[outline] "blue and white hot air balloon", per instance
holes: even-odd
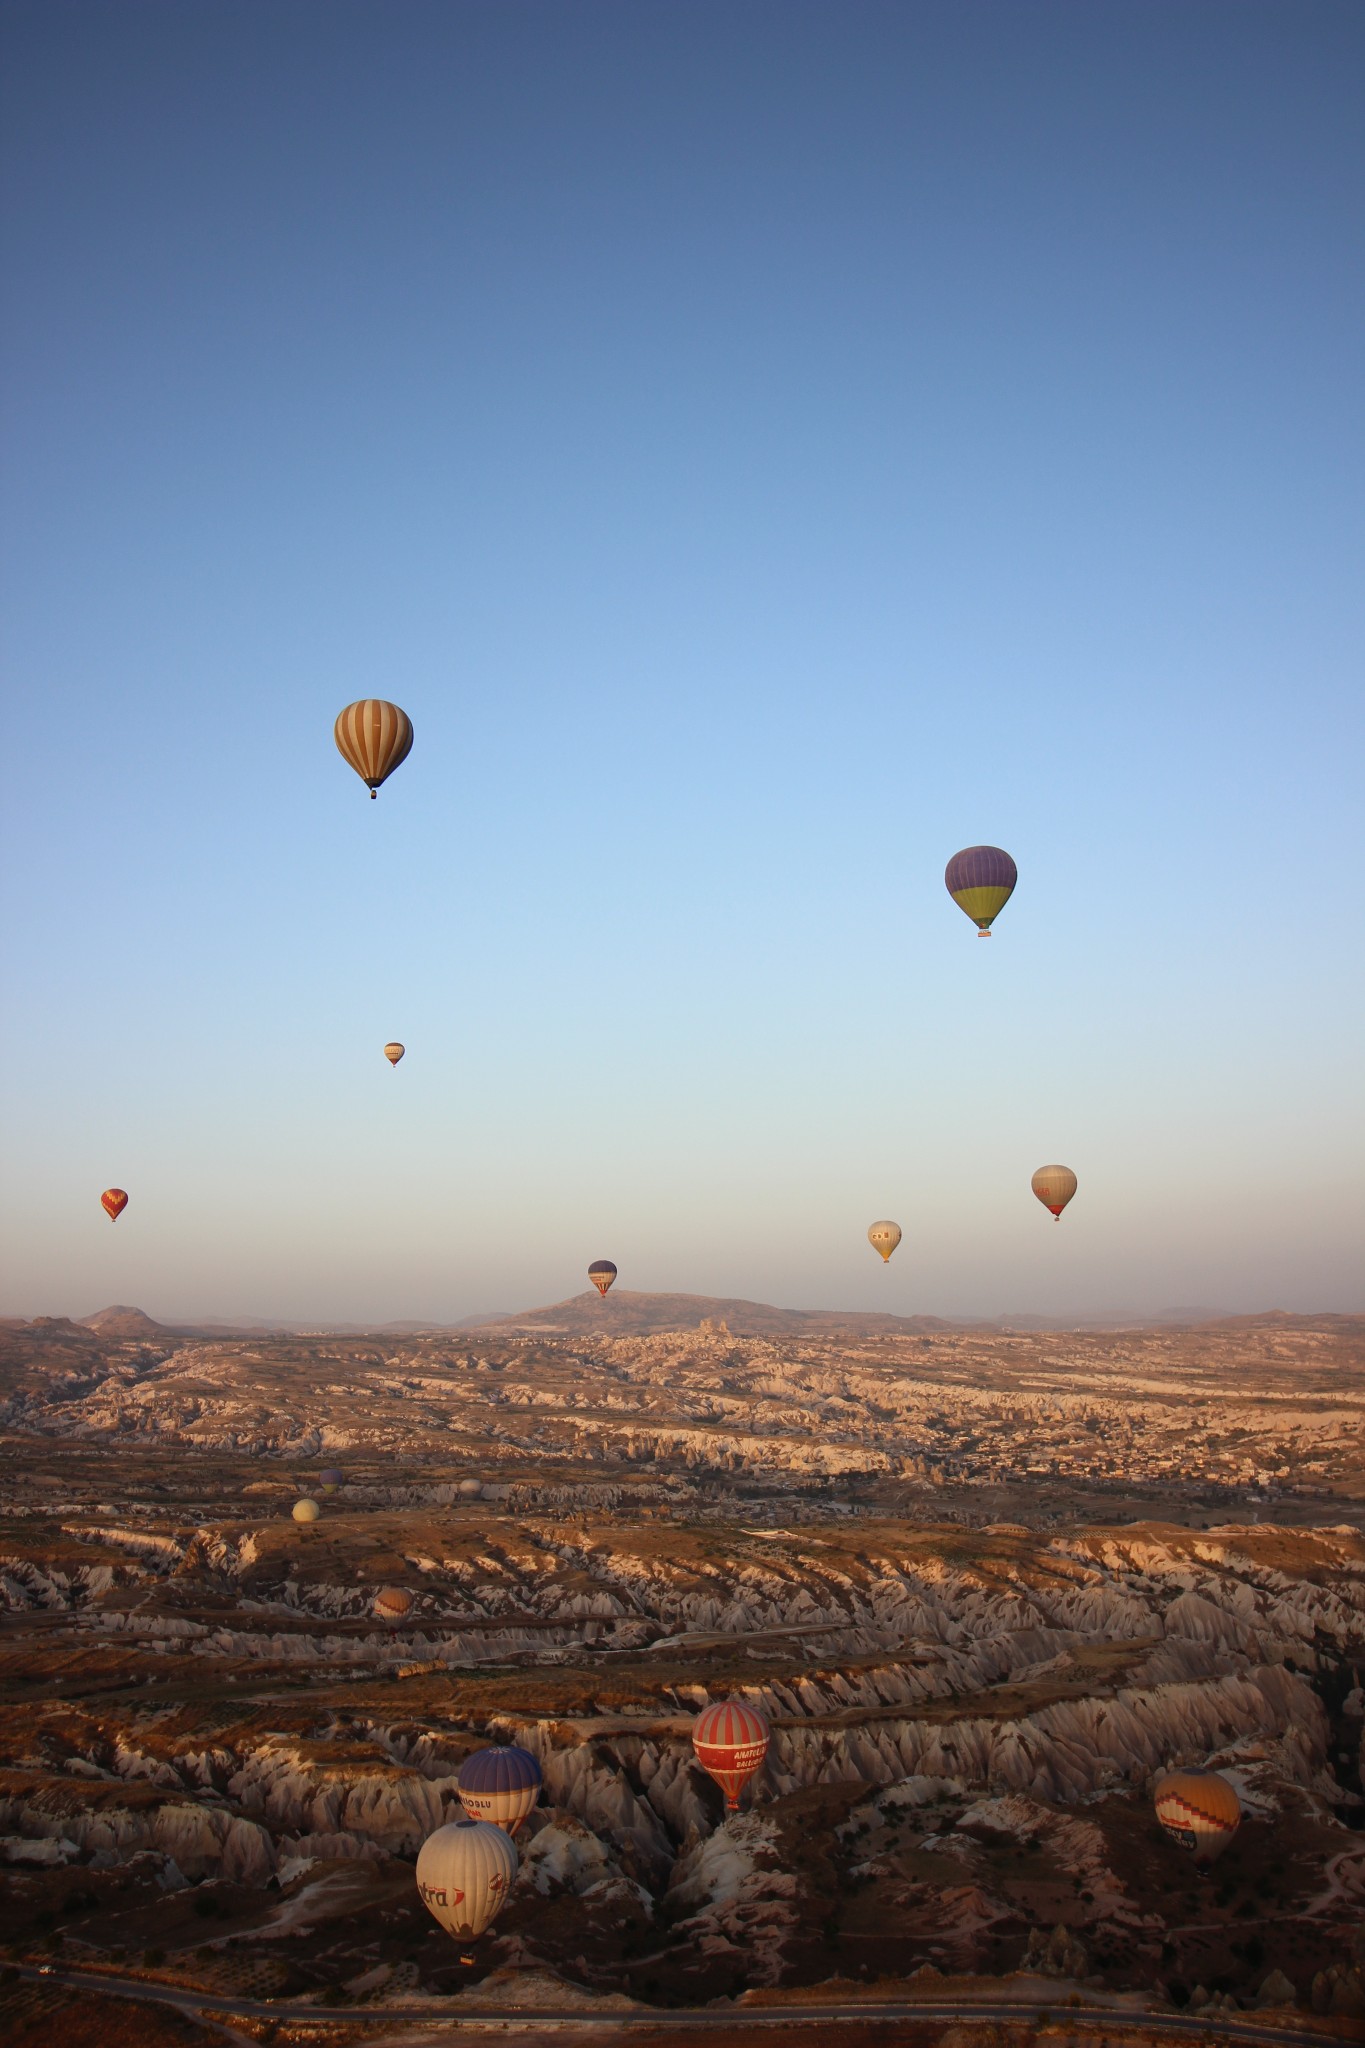
[[[536,1803],[542,1784],[542,1771],[535,1757],[527,1750],[514,1746],[496,1746],[475,1751],[459,1768],[457,1783],[461,1801],[470,1818],[494,1824],[512,1836]]]

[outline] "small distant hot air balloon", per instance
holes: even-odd
[[[401,1043],[395,1041],[387,1043],[383,1049],[385,1058],[395,1067],[404,1056],[406,1047]]]
[[[302,1498],[295,1503],[292,1510],[292,1516],[297,1524],[306,1525],[314,1523],[319,1519],[321,1511],[317,1502],[310,1498]]]
[[[443,1826],[424,1841],[416,1865],[417,1888],[423,1902],[445,1931],[465,1942],[475,1940],[488,1926],[505,1903],[518,1867],[518,1854],[505,1830],[485,1822],[465,1819]]]
[[[356,701],[344,708],[335,721],[334,736],[339,751],[369,788],[372,798],[377,796],[378,789],[410,752],[414,735],[411,721],[401,708],[385,700],[367,699]]]
[[[100,1198],[101,1204],[111,1220],[116,1220],[128,1204],[129,1197],[126,1191],[118,1188],[109,1188],[103,1192]]]
[[[376,1594],[373,1604],[374,1613],[380,1619],[395,1623],[403,1621],[414,1607],[414,1596],[408,1589],[400,1587],[388,1586],[383,1588]]]
[[[1159,1824],[1184,1848],[1192,1852],[1198,1865],[1211,1863],[1231,1841],[1240,1823],[1242,1809],[1238,1793],[1230,1781],[1216,1771],[1201,1769],[1176,1770],[1162,1777],[1155,1786],[1154,1801]]]
[[[333,1492],[343,1483],[344,1474],[338,1468],[323,1468],[317,1475],[319,1488],[326,1494]]]
[[[481,1497],[483,1490],[483,1483],[473,1477],[468,1477],[458,1482],[457,1491],[460,1496],[470,1499]]]
[[[517,1746],[495,1746],[473,1752],[460,1767],[457,1782],[461,1801],[469,1817],[495,1824],[513,1836],[535,1804],[541,1788],[543,1774],[535,1756]]]
[[[901,1241],[902,1233],[900,1226],[892,1220],[882,1220],[873,1223],[869,1228],[867,1234],[870,1243],[886,1264]]]
[[[692,1742],[698,1761],[724,1792],[728,1811],[738,1810],[740,1792],[762,1765],[769,1745],[770,1729],[763,1715],[745,1703],[731,1699],[705,1708],[693,1725]]]
[[[945,872],[945,883],[955,902],[978,926],[979,936],[990,937],[990,925],[1009,899],[1017,883],[1017,869],[1012,857],[1001,848],[979,845],[960,850],[948,863]]]
[[[601,1296],[605,1297],[618,1275],[618,1267],[610,1260],[596,1260],[588,1267],[588,1276],[598,1290]]]
[[[1076,1193],[1078,1184],[1076,1174],[1066,1166],[1054,1164],[1038,1168],[1032,1176],[1031,1187],[1035,1195],[1051,1213],[1055,1220],[1060,1220],[1061,1213]]]

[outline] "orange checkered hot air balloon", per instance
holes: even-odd
[[[762,1765],[770,1743],[770,1727],[762,1714],[742,1701],[730,1700],[711,1705],[698,1716],[692,1731],[693,1748],[700,1764],[723,1790],[728,1811],[737,1811],[742,1790]]]
[[[101,1204],[112,1221],[116,1220],[128,1204],[129,1197],[125,1190],[117,1188],[109,1188],[104,1191],[100,1198]]]
[[[356,701],[344,708],[335,721],[334,736],[339,751],[369,788],[373,799],[384,781],[406,758],[412,747],[414,735],[412,722],[401,708],[385,700],[368,699]]]

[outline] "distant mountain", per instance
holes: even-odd
[[[678,1293],[651,1293],[614,1289],[605,1300],[593,1292],[574,1296],[545,1308],[463,1324],[462,1328],[532,1334],[580,1336],[639,1335],[696,1329],[702,1322],[723,1323],[730,1334],[744,1336],[861,1336],[922,1335],[979,1325],[956,1324],[931,1316],[902,1317],[878,1312],[809,1310],[789,1310],[747,1300]]]
[[[80,1320],[80,1325],[102,1336],[137,1337],[161,1337],[170,1334],[166,1326],[155,1321],[138,1308],[124,1305],[113,1305]]]

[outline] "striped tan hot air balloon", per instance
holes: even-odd
[[[1061,1213],[1076,1193],[1078,1184],[1076,1175],[1070,1168],[1056,1163],[1038,1168],[1032,1176],[1031,1187],[1035,1195],[1051,1213],[1055,1220],[1060,1220]]]
[[[394,1068],[405,1055],[405,1047],[401,1042],[393,1041],[386,1044],[383,1049],[384,1055]]]
[[[1232,1839],[1240,1823],[1242,1810],[1238,1793],[1229,1780],[1217,1772],[1200,1768],[1172,1771],[1157,1782],[1154,1797],[1157,1819],[1170,1836],[1194,1855],[1196,1864],[1207,1865],[1213,1861]]]
[[[373,799],[382,784],[411,751],[414,735],[411,721],[401,708],[386,700],[366,699],[350,703],[337,717],[334,729],[336,745],[343,756],[369,788]]]
[[[879,1220],[870,1226],[867,1233],[869,1241],[886,1264],[901,1241],[902,1233],[900,1226],[892,1220]]]
[[[728,1811],[738,1810],[740,1792],[762,1765],[769,1745],[770,1729],[764,1716],[746,1703],[734,1699],[710,1705],[697,1717],[692,1730],[693,1747],[699,1763],[723,1790]]]

